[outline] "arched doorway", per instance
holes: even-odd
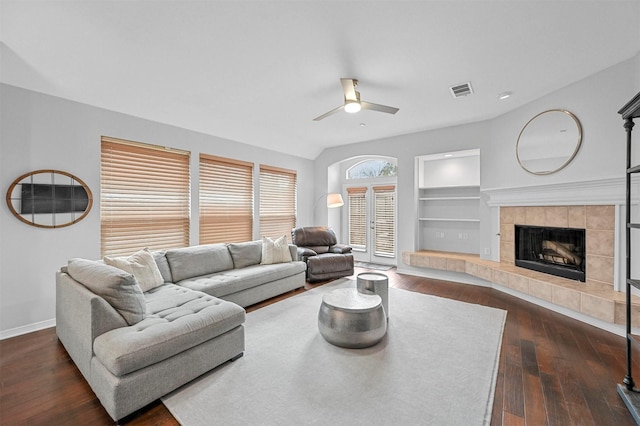
[[[343,196],[345,196],[345,207],[342,213],[343,232],[347,239],[347,243],[353,247],[354,257],[356,261],[377,263],[391,265],[396,265],[397,195],[397,159],[389,157],[366,156],[346,160],[342,163],[343,177]]]

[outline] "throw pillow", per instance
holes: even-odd
[[[234,267],[237,269],[260,264],[261,260],[262,244],[260,240],[254,241],[238,243],[230,243],[227,245],[233,259]]]
[[[107,301],[112,307],[118,311],[129,325],[133,325],[144,319],[146,312],[146,305],[144,296],[134,276],[120,269],[105,264],[101,262],[82,259],[71,259],[68,263],[67,270],[70,276],[93,292]]]
[[[103,260],[105,264],[118,268],[133,275],[135,277],[143,292],[145,292],[163,284],[164,280],[152,253],[146,248],[128,257],[113,257],[105,256]]]
[[[261,264],[270,264],[290,262],[292,261],[291,254],[289,250],[289,246],[285,234],[283,236],[275,240],[268,237],[263,237],[262,242],[262,257]]]

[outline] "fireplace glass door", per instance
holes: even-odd
[[[515,265],[534,270],[584,282],[586,277],[585,236],[585,230],[581,229],[515,225]]]

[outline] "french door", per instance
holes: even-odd
[[[346,186],[348,198],[346,213],[348,217],[347,223],[348,229],[349,243],[353,248],[354,259],[357,261],[396,265],[396,189],[394,184],[373,184],[358,186]]]

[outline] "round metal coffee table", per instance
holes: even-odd
[[[355,287],[346,289],[338,289],[324,295],[318,316],[318,325],[320,333],[326,341],[334,345],[347,348],[363,348],[375,345],[384,337],[387,329],[387,323],[381,297],[375,294],[366,294],[359,292]]]
[[[363,293],[371,293],[379,295],[381,298],[386,317],[389,318],[389,307],[388,303],[389,297],[388,278],[385,274],[374,272],[364,272],[357,275],[357,290]]]

